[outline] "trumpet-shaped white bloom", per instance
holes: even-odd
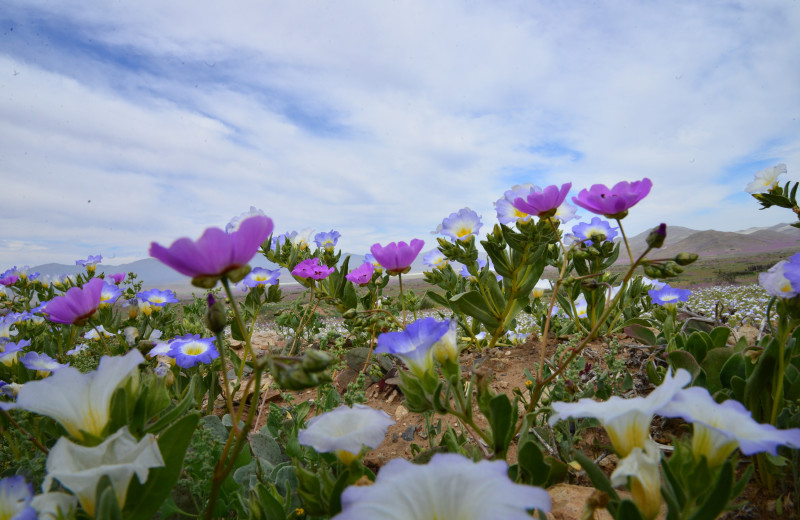
[[[622,459],[611,476],[611,483],[615,486],[627,484],[630,490],[634,501],[646,519],[650,520],[658,515],[662,503],[660,469],[660,455],[658,447],[650,440],[643,449],[639,447],[634,448],[629,455]]]
[[[79,440],[85,440],[84,432],[100,438],[109,419],[109,408],[112,395],[116,389],[144,359],[138,350],[132,350],[124,356],[107,357],[103,356],[96,371],[83,373],[72,367],[65,367],[58,370],[50,377],[42,380],[25,383],[18,392],[17,406],[39,414],[48,416],[61,423],[70,435]]]
[[[39,516],[39,520],[59,520],[63,518],[72,518],[71,512],[75,510],[77,503],[77,497],[63,492],[48,492],[34,496],[31,505]]]
[[[298,432],[298,440],[300,444],[313,447],[317,452],[323,453],[334,452],[344,463],[351,463],[358,455],[364,446],[371,448],[377,448],[385,439],[388,427],[396,423],[384,412],[365,405],[356,404],[351,408],[343,405],[333,410],[315,417],[309,420],[306,428]]]
[[[549,418],[550,425],[567,418],[597,418],[606,430],[613,445],[620,457],[627,457],[636,446],[645,450],[649,436],[649,429],[653,416],[668,404],[679,390],[691,382],[691,373],[680,368],[673,377],[670,369],[661,385],[646,397],[635,397],[627,400],[613,395],[608,401],[600,402],[585,398],[573,403],[555,402],[552,406],[556,413]]]
[[[695,456],[705,456],[712,467],[721,464],[738,447],[745,456],[765,451],[776,455],[778,445],[788,445],[796,448],[800,447],[800,429],[796,428],[784,430],[780,430],[769,424],[760,424],[753,419],[751,414],[742,404],[735,400],[728,400],[718,405],[706,389],[701,387],[693,387],[678,391],[673,400],[657,412],[668,417],[679,417],[693,424],[692,450]]]
[[[787,168],[785,164],[781,163],[771,167],[769,167],[756,173],[753,181],[748,184],[745,189],[749,194],[765,193],[769,191],[777,185],[779,176],[787,173]]]
[[[128,487],[131,479],[135,473],[142,484],[146,482],[150,468],[163,466],[164,462],[155,438],[152,434],[146,434],[138,443],[125,426],[107,438],[103,443],[93,447],[87,447],[76,444],[63,437],[58,440],[49,453],[46,464],[48,473],[43,482],[42,488],[49,491],[54,479],[58,481],[75,495],[83,508],[90,516],[94,517],[97,484],[104,475],[109,478],[120,508],[124,506]]]
[[[434,358],[440,363],[445,363],[445,361],[449,360],[454,362],[458,360],[459,350],[457,342],[457,321],[454,319],[447,320],[449,326],[448,330],[441,337],[431,348]]]
[[[435,454],[427,465],[417,465],[403,459],[393,459],[381,469],[374,484],[370,486],[349,486],[342,495],[342,512],[333,520],[359,520],[367,518],[378,518],[386,520],[418,520],[441,519],[476,520],[530,520],[527,509],[551,510],[551,499],[547,492],[542,488],[512,483],[507,474],[508,467],[505,461],[493,461],[483,460],[477,463],[459,454]]]

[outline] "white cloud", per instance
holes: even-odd
[[[112,251],[121,258],[145,257],[150,240],[168,243],[180,236],[197,237],[206,226],[221,225],[253,204],[274,218],[277,231],[310,227],[342,231],[341,247],[362,254],[373,243],[421,237],[433,245],[429,232],[448,214],[468,205],[483,215],[487,231],[494,221],[493,202],[515,182],[572,183],[574,192],[590,185],[651,177],[655,188],[626,221],[632,235],[661,221],[698,228],[736,229],[791,220],[791,213],[758,210],[758,204],[735,197],[762,163],[786,161],[791,175],[800,168],[800,38],[800,5],[778,1],[748,2],[573,3],[517,2],[380,2],[293,3],[83,2],[80,7],[33,0],[8,2],[0,63],[0,160],[6,193],[0,222],[6,234],[0,261],[33,264]]]

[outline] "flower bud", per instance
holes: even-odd
[[[678,265],[685,266],[690,264],[694,262],[698,259],[698,255],[696,253],[682,252],[676,256],[674,260]]]
[[[684,271],[678,264],[673,261],[669,261],[664,264],[663,269],[664,273],[668,276],[677,276]]]
[[[647,245],[653,248],[659,248],[663,246],[666,236],[667,236],[666,225],[665,223],[662,223],[650,232],[646,240]]]
[[[208,308],[205,318],[205,324],[210,331],[216,334],[221,332],[227,327],[227,318],[225,310],[220,301],[215,300],[213,294],[209,293],[207,297]]]
[[[644,271],[647,276],[651,278],[660,278],[664,276],[664,273],[660,267],[652,264],[648,264],[644,266]]]
[[[330,354],[316,349],[309,349],[304,352],[301,364],[302,364],[303,369],[309,372],[319,372],[326,369],[330,365],[332,358]]]

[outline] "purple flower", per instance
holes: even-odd
[[[242,283],[246,286],[251,288],[262,285],[272,285],[276,284],[280,275],[280,269],[270,270],[260,267],[256,267],[244,278]]]
[[[47,303],[45,313],[47,318],[53,322],[67,324],[83,324],[89,317],[95,313],[101,302],[101,297],[104,281],[98,278],[93,278],[81,288],[77,287],[70,288],[65,295],[54,298]]]
[[[675,288],[665,284],[661,289],[652,289],[648,291],[648,293],[652,299],[653,303],[664,306],[669,305],[675,305],[679,301],[686,302],[691,294],[691,290]]]
[[[775,296],[781,298],[792,298],[798,295],[800,286],[797,282],[800,281],[800,273],[797,272],[800,267],[798,264],[783,260],[777,263],[766,272],[759,274],[759,283],[771,296]],[[793,282],[790,277],[797,280]]]
[[[572,230],[576,237],[586,241],[585,243],[590,246],[594,244],[591,239],[592,235],[596,236],[602,236],[602,241],[612,241],[617,235],[617,228],[612,228],[609,222],[603,220],[598,217],[593,217],[590,223],[580,223],[572,227]]]
[[[407,325],[403,331],[381,333],[377,341],[377,347],[374,352],[394,355],[400,357],[412,372],[421,377],[433,367],[433,347],[450,329],[450,321],[441,322],[431,317],[419,319]]]
[[[472,276],[469,271],[467,265],[462,265],[462,266],[459,272],[460,275],[468,280]],[[477,261],[479,270],[482,270],[486,265],[486,261],[478,257]]]
[[[474,211],[468,207],[464,207],[456,213],[452,213],[446,218],[441,223],[434,232],[434,234],[439,233],[450,237],[452,241],[460,240],[465,241],[471,236],[477,236],[482,225],[480,216]]]
[[[102,262],[102,255],[91,255],[85,260],[76,260],[75,265],[83,266],[93,272],[97,264]]]
[[[270,218],[263,216],[252,216],[242,221],[238,229],[229,234],[218,228],[208,228],[196,242],[186,237],[176,240],[168,249],[155,242],[151,243],[149,254],[182,274],[195,278],[201,277],[218,278],[244,266],[250,261],[266,238],[270,235],[273,229],[273,223]]]
[[[116,273],[107,276],[113,283],[117,285],[119,284],[125,279],[126,275],[125,273]]]
[[[115,302],[119,297],[122,293],[118,286],[104,281],[101,291],[101,305],[109,305]]]
[[[610,189],[604,185],[598,184],[593,185],[589,190],[581,190],[577,197],[573,197],[572,201],[579,206],[593,213],[603,215],[609,218],[620,219],[625,217],[629,209],[645,197],[650,191],[652,183],[648,177],[642,180],[633,182],[621,181]]]
[[[554,216],[558,208],[564,201],[571,187],[572,183],[565,183],[559,188],[554,184],[543,189],[533,186],[529,189],[527,193],[523,193],[512,201],[512,205],[517,209],[525,213],[538,216],[540,218],[548,218]]]
[[[335,269],[332,267],[328,267],[324,265],[321,265],[318,258],[311,258],[301,262],[295,266],[291,273],[291,274],[300,278],[311,278],[317,280],[327,278]]]
[[[494,204],[496,209],[498,221],[503,224],[508,225],[513,223],[526,221],[530,219],[530,215],[514,207],[512,202],[517,198],[521,198],[526,196],[533,189],[539,189],[531,183],[513,186],[511,190],[507,190],[502,198],[498,199]]]
[[[411,265],[414,261],[424,245],[424,241],[417,239],[412,239],[409,245],[402,241],[397,243],[392,242],[385,246],[378,244],[373,244],[370,250],[374,257],[389,274],[400,274],[409,272]]]
[[[170,290],[163,291],[156,289],[152,289],[147,291],[141,292],[136,295],[140,302],[145,301],[154,306],[159,308],[165,306],[169,303],[177,303],[178,301],[174,292]]]
[[[32,351],[20,356],[19,360],[28,370],[35,370],[41,375],[46,375],[59,369],[69,365],[59,363],[48,355],[43,353],[42,354]]]
[[[170,348],[168,355],[173,358],[178,366],[185,368],[190,368],[200,363],[210,363],[219,356],[219,354],[214,343],[214,338],[201,338],[199,334],[195,335],[187,334],[181,337],[173,339],[169,344]]]
[[[329,251],[333,251],[338,241],[341,236],[338,231],[331,230],[330,232],[321,232],[316,234],[314,238],[315,243],[319,248],[323,248]]]
[[[12,285],[18,281],[19,277],[13,274],[8,274],[7,275],[8,271],[2,275],[0,275],[0,284],[7,287]]]
[[[346,275],[346,279],[354,283],[362,286],[367,284],[371,281],[374,271],[373,264],[366,262]]]

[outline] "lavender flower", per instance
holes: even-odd
[[[270,270],[260,267],[256,267],[243,279],[242,283],[247,287],[251,288],[266,285],[275,285],[278,281],[280,274],[280,269]]]
[[[431,317],[419,319],[409,324],[401,331],[383,333],[378,336],[376,353],[392,354],[401,358],[410,370],[420,377],[433,368],[433,347],[450,329],[450,321],[441,322]]]
[[[598,217],[593,217],[589,223],[581,223],[573,226],[572,230],[576,237],[582,240],[586,240],[586,245],[593,246],[592,235],[599,241],[612,241],[617,235],[618,228],[612,228],[609,222],[603,220]]]
[[[361,286],[368,284],[371,280],[375,269],[372,263],[366,262],[346,275],[346,279]]]
[[[45,314],[50,321],[75,325],[82,325],[99,308],[103,289],[103,281],[99,278],[93,278],[82,287],[73,287],[62,296],[58,296],[47,302]]]
[[[336,269],[320,264],[320,263],[318,258],[311,258],[301,262],[295,266],[291,273],[291,274],[300,278],[311,278],[317,280],[326,278]]]
[[[374,257],[389,274],[400,274],[409,272],[411,265],[421,250],[424,245],[424,241],[417,239],[412,239],[409,245],[402,241],[397,243],[392,242],[383,247],[377,243],[372,246],[370,250]]]
[[[446,218],[442,222],[433,233],[440,233],[449,237],[453,241],[460,240],[465,241],[471,236],[477,236],[482,225],[480,216],[474,211],[468,207],[464,207],[456,213],[452,213]]]
[[[549,218],[555,215],[558,208],[564,201],[571,187],[571,183],[564,183],[560,189],[557,185],[552,185],[542,189],[534,186],[526,193],[512,201],[512,205],[517,209],[528,214],[537,216],[540,218]]]
[[[573,197],[572,201],[579,206],[593,213],[603,215],[609,218],[620,219],[626,216],[629,209],[645,197],[649,192],[652,186],[651,179],[645,178],[643,180],[631,182],[623,181],[619,182],[611,189],[601,184],[595,184],[588,190],[581,190],[577,197]]]
[[[338,241],[341,236],[339,232],[334,230],[329,231],[331,232],[322,232],[318,233],[314,236],[314,240],[317,246],[324,249],[329,251],[333,251]]]
[[[178,366],[185,368],[190,368],[200,363],[209,364],[220,355],[216,348],[214,342],[214,338],[201,338],[199,334],[193,335],[189,333],[181,337],[173,339],[169,344],[170,348],[168,355],[173,358]]]

